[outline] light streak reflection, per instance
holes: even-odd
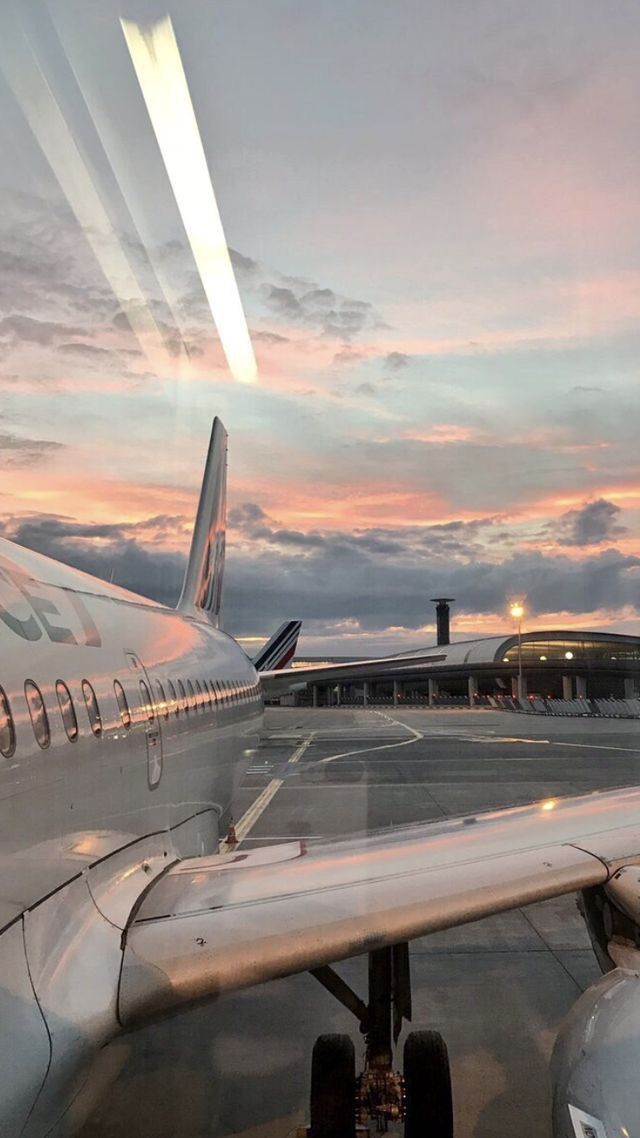
[[[122,29],[167,173],[192,251],[216,328],[232,375],[241,382],[251,383],[257,379],[257,366],[210,176],[194,110],[171,20],[168,16],[147,30],[132,22],[121,18]]]
[[[151,362],[166,355],[163,339],[140,286],[113,227],[79,148],[29,42],[22,30],[15,26],[5,28],[0,47],[0,67],[34,135],[133,331]]]

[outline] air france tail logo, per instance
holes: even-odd
[[[99,631],[82,597],[75,592],[59,589],[48,589],[46,585],[32,580],[7,562],[0,560],[0,620],[17,635],[28,641],[37,641],[45,635],[54,643],[100,647],[102,642]],[[57,604],[48,596],[47,592],[54,592]]]

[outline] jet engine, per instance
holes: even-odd
[[[640,1077],[640,869],[632,865],[619,871],[608,885],[584,891],[579,899],[579,907],[587,925],[597,959],[604,973],[603,977],[580,997],[561,1027],[555,1046],[551,1066],[553,1089],[553,1138],[634,1138],[640,1134],[640,1095],[637,1090]]]

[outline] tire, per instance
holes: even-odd
[[[310,1138],[355,1138],[355,1052],[352,1040],[347,1035],[329,1034],[319,1037],[314,1045],[312,1057],[310,1106]]]
[[[410,1032],[406,1040],[404,1049],[405,1111],[405,1138],[453,1138],[453,1110],[450,1069],[447,1047],[440,1033],[433,1031]]]

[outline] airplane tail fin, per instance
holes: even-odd
[[[208,614],[211,620],[216,626],[220,625],[225,549],[226,500],[227,433],[220,419],[215,417],[213,424],[192,540],[182,591],[177,607],[179,611],[193,615],[203,612]]]
[[[271,671],[283,669],[291,660],[295,653],[302,622],[292,620],[283,623],[277,631],[260,651],[253,661],[254,666],[257,671]]]

